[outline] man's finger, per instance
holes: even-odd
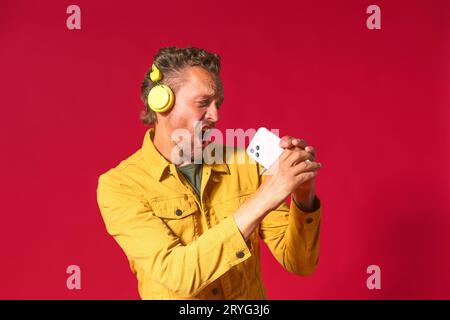
[[[322,166],[321,163],[314,161],[310,161],[306,160],[292,167],[292,172],[294,175],[298,175],[305,172],[315,171],[319,170]]]
[[[309,145],[307,143],[305,140],[289,136],[283,136],[280,141],[279,145],[281,146],[279,147],[286,148],[297,147],[304,148]]]
[[[304,140],[299,138],[295,138],[293,139],[292,140],[292,144],[297,147],[303,148],[303,149],[307,147],[308,145],[308,143]]]
[[[284,148],[288,148],[290,147],[292,143],[291,140],[292,142],[292,137],[290,136],[283,136],[280,141],[280,147]]]
[[[312,154],[301,149],[297,147],[293,148],[295,149],[290,149],[286,159],[291,167],[303,161],[308,160],[314,161],[315,160]]]
[[[305,151],[306,151],[312,154],[315,159],[316,153],[316,151],[314,147],[312,146],[307,146],[306,148],[305,146]]]
[[[297,175],[295,178],[299,180],[303,183],[310,180],[315,178],[316,177],[318,172],[316,171],[309,171],[307,172],[303,172]]]

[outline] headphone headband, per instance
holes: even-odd
[[[162,74],[161,72],[155,64],[153,62],[152,66],[152,70],[150,74],[150,78],[152,82],[157,82],[161,80],[162,78]]]

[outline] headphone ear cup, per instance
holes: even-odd
[[[153,111],[158,112],[163,112],[167,111],[171,109],[174,103],[174,95],[172,90],[167,85],[161,84],[153,87],[150,91],[148,95],[147,101],[149,106]]]

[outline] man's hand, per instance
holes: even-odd
[[[315,161],[315,149],[307,145],[306,141],[290,137],[283,137],[279,146],[285,149],[277,160],[265,174],[266,177],[264,181],[256,191],[233,215],[236,223],[245,240],[265,216],[285,201],[286,197],[292,194],[295,200],[300,206],[303,211],[310,211],[314,204],[315,193],[314,186],[314,179],[321,165]]]
[[[306,211],[309,211],[313,209],[315,196],[315,177],[317,173],[318,168],[314,170],[315,174],[297,187],[292,193],[295,202],[300,205],[300,207]],[[285,136],[281,138],[280,147],[284,149],[293,150],[299,152],[299,162],[306,162],[311,163],[316,161],[316,151],[314,147],[308,145],[308,144],[305,140],[289,136]],[[318,162],[319,168],[323,165]],[[305,169],[306,172],[307,165]]]
[[[254,195],[257,198],[263,203],[262,205],[269,210],[274,210],[291,194],[295,197],[295,201],[301,206],[301,208],[307,211],[314,205],[313,201],[315,196],[314,185],[314,179],[321,164],[314,161],[314,150],[308,148],[308,151],[304,150],[307,146],[306,141],[289,137],[283,137],[279,144],[284,150],[276,161],[265,173],[266,178]]]

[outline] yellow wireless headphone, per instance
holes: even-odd
[[[174,103],[174,94],[170,87],[166,85],[159,83],[163,76],[161,72],[154,63],[152,66],[152,70],[150,74],[150,78],[154,85],[150,91],[148,95],[147,100],[149,106],[153,111],[158,112],[164,112],[170,110]]]

